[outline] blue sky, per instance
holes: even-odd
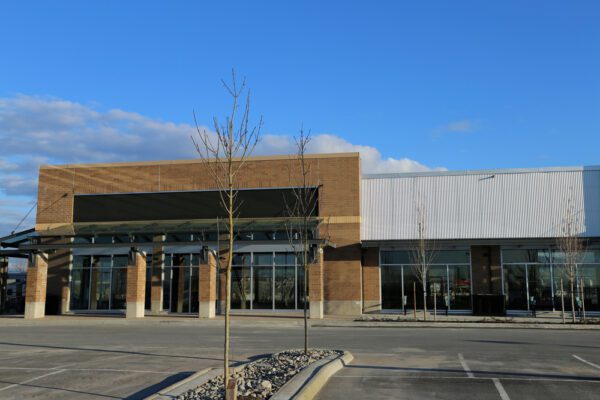
[[[302,2],[262,1],[252,2],[64,1],[56,2],[2,1],[0,8],[0,236],[11,227],[34,202],[37,166],[41,163],[183,158],[193,156],[188,139],[194,109],[201,124],[209,124],[213,115],[223,116],[230,104],[220,84],[232,67],[247,78],[252,92],[252,113],[263,116],[265,138],[257,152],[272,153],[293,151],[289,138],[303,125],[315,135],[313,151],[362,151],[367,172],[406,171],[432,168],[469,169],[599,164],[600,122],[600,4],[596,1],[558,2],[550,1]]]

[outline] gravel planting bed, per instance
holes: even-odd
[[[341,355],[342,351],[315,349],[310,349],[306,356],[303,350],[286,350],[252,362],[244,366],[242,370],[236,373],[234,378],[237,380],[238,400],[263,399],[268,399],[274,394],[287,382],[312,363],[327,357]],[[178,397],[178,400],[224,400],[223,377],[219,375],[193,390],[189,391]]]
[[[503,317],[487,316],[479,318],[464,318],[456,317],[448,319],[440,318],[436,321],[433,320],[433,316],[429,316],[425,322],[420,314],[416,321],[412,315],[404,315],[388,314],[386,315],[364,315],[354,320],[356,322],[418,322],[420,323],[424,322],[431,323],[435,322],[446,323],[494,323],[517,324],[527,324],[532,325],[536,324],[543,325],[545,324],[562,325],[562,320],[556,319],[549,321],[540,316],[540,320],[536,320],[530,316],[525,319],[521,319],[517,317]],[[600,324],[600,318],[589,318],[583,321],[579,321],[575,324],[596,325]],[[567,325],[571,323],[567,316]]]

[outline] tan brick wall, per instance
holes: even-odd
[[[365,248],[363,254],[363,299],[366,301],[380,301],[380,277],[379,254],[379,248]]]
[[[133,264],[127,266],[127,285],[126,302],[144,302],[145,298],[146,276],[146,254],[136,251]]]
[[[40,169],[38,196],[37,224],[72,223],[73,194],[87,194],[215,189],[214,183],[204,164],[196,160],[189,161],[100,165],[45,166]],[[312,172],[312,184],[322,184],[319,202],[320,215],[333,216],[359,216],[360,200],[360,162],[357,153],[326,156],[320,155],[307,158]],[[290,177],[290,170],[295,171],[293,159],[288,157],[250,159],[238,176],[239,188],[265,188],[288,187],[298,181],[297,176]]]
[[[324,260],[323,253],[319,252],[317,256],[316,262],[312,263],[308,268],[309,272],[309,299],[312,303],[312,301],[322,301],[324,296],[323,295],[323,272]]]
[[[362,273],[361,267],[360,224],[357,223],[353,224],[330,224],[328,229],[331,239],[336,245],[335,249],[329,248],[325,248],[324,257],[324,295],[326,300],[353,301],[360,301],[362,297],[361,288]]]
[[[47,270],[48,266],[47,255],[44,253],[34,255],[34,265],[28,266],[26,276],[26,294],[25,298],[26,302],[45,302],[46,298],[47,280]]]
[[[200,302],[215,301],[217,293],[216,292],[216,280],[217,276],[216,259],[212,252],[208,252],[208,260],[200,265],[199,278],[199,290]]]

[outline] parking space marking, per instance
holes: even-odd
[[[58,370],[54,368],[25,367],[0,367],[0,370],[29,370],[33,371],[37,370],[44,371],[52,371],[56,372],[73,371],[75,372],[80,371],[103,372],[113,372],[136,373],[161,374],[172,374],[172,372],[160,371],[136,370],[119,369],[99,368],[66,368]]]
[[[498,378],[492,378],[492,380],[502,400],[510,400],[510,398],[505,390],[503,386]]]
[[[464,370],[469,378],[473,378],[474,376],[474,375],[466,362],[461,352],[460,354],[459,352],[458,357],[460,362]]]
[[[22,385],[41,379],[46,377],[60,373],[67,371],[65,370],[57,370],[46,374],[20,382],[21,383],[12,384],[8,386],[1,388],[0,387],[0,392],[6,390]]]
[[[426,375],[412,376],[404,375],[406,376],[396,374],[392,376],[396,380],[478,380],[485,381],[499,378],[481,377],[475,377],[471,378],[462,376],[444,376]],[[582,379],[558,378],[531,378],[509,377],[502,377],[502,380],[506,381],[525,382],[547,382],[564,383],[583,382],[587,383],[600,384],[600,380]],[[330,377],[330,379],[338,379],[351,378],[349,379],[364,378],[366,379],[370,378],[389,379],[392,375],[377,374],[379,375],[343,375]]]
[[[598,365],[594,363],[588,361],[574,354],[572,356],[576,359],[595,368],[598,369],[600,369],[600,365]]]

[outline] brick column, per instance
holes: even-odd
[[[45,315],[45,310],[47,279],[48,257],[46,253],[40,253],[38,254],[33,254],[30,260],[30,264],[27,269],[26,280],[25,313],[25,319],[30,319],[43,318]]]
[[[214,318],[215,314],[217,294],[216,285],[217,287],[217,276],[216,259],[214,254],[210,249],[207,253],[207,259],[200,265],[199,278],[199,318]]]
[[[132,250],[129,255],[129,264],[127,268],[126,318],[140,318],[144,317],[145,305],[146,265],[146,253],[144,252]]]
[[[376,312],[381,311],[380,284],[379,248],[366,248],[363,252],[362,262],[363,262],[362,268],[363,304],[363,313]]]
[[[165,258],[163,246],[155,246],[153,247],[151,282],[151,312],[154,316],[160,314],[163,310],[163,298],[164,294],[163,290],[164,270],[164,264]],[[154,236],[154,242],[164,241],[165,235]]]
[[[316,261],[309,266],[309,293],[308,291],[309,299],[309,315],[311,319],[322,319],[324,315],[323,290],[323,249],[318,249]]]
[[[472,246],[471,249],[472,276],[473,294],[501,294],[502,277],[501,272],[501,251],[500,246]]]
[[[8,269],[8,258],[4,257],[0,257],[0,314],[6,311],[7,291]]]

